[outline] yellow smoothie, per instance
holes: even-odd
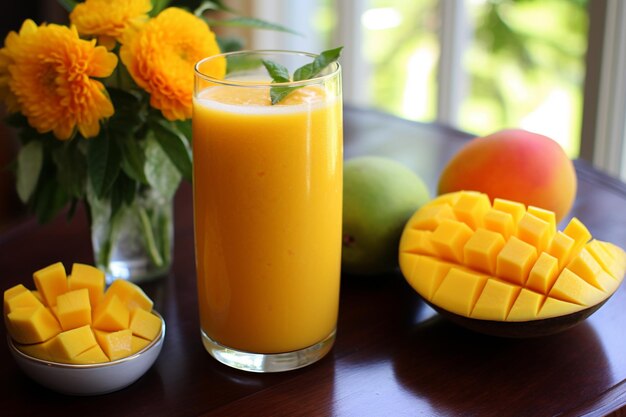
[[[259,353],[278,353],[302,349],[318,343],[334,332],[337,318],[340,276],[342,206],[342,119],[341,98],[326,93],[323,87],[311,86],[296,90],[278,105],[270,106],[268,87],[258,88],[219,86],[201,91],[194,100],[193,129],[195,246],[201,326],[204,333],[218,343],[237,350]]]

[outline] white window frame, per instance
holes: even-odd
[[[581,158],[590,162],[596,167],[626,182],[626,3],[622,0],[591,0],[589,4],[589,36],[584,97],[583,122],[581,140]]]

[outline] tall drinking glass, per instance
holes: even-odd
[[[343,153],[341,77],[340,65],[333,63],[314,79],[271,85],[275,87],[296,87],[279,104],[272,105],[270,99],[270,79],[260,60],[269,60],[284,65],[292,73],[296,68],[313,61],[316,55],[285,51],[242,51],[204,59],[196,65],[193,119],[193,178],[195,245],[198,294],[202,341],[207,351],[219,361],[236,368],[258,372],[273,372],[300,368],[321,359],[334,344],[339,299],[342,214],[342,167]],[[207,75],[217,59],[227,59],[227,77],[217,80]]]

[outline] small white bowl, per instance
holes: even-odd
[[[8,337],[9,348],[19,367],[32,379],[45,387],[64,394],[73,395],[98,395],[113,392],[129,386],[142,376],[153,364],[161,351],[165,335],[165,321],[155,310],[151,311],[161,319],[161,331],[153,341],[140,351],[130,356],[113,361],[95,364],[70,364],[48,361],[29,356],[18,349],[12,339]]]

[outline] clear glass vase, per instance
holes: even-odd
[[[91,227],[91,236],[96,266],[106,272],[107,284],[116,279],[124,279],[137,283],[168,275],[172,263],[173,241],[173,198],[164,197],[153,188],[148,187],[138,193],[131,204],[124,203],[111,219],[111,202],[90,199],[89,204]]]

